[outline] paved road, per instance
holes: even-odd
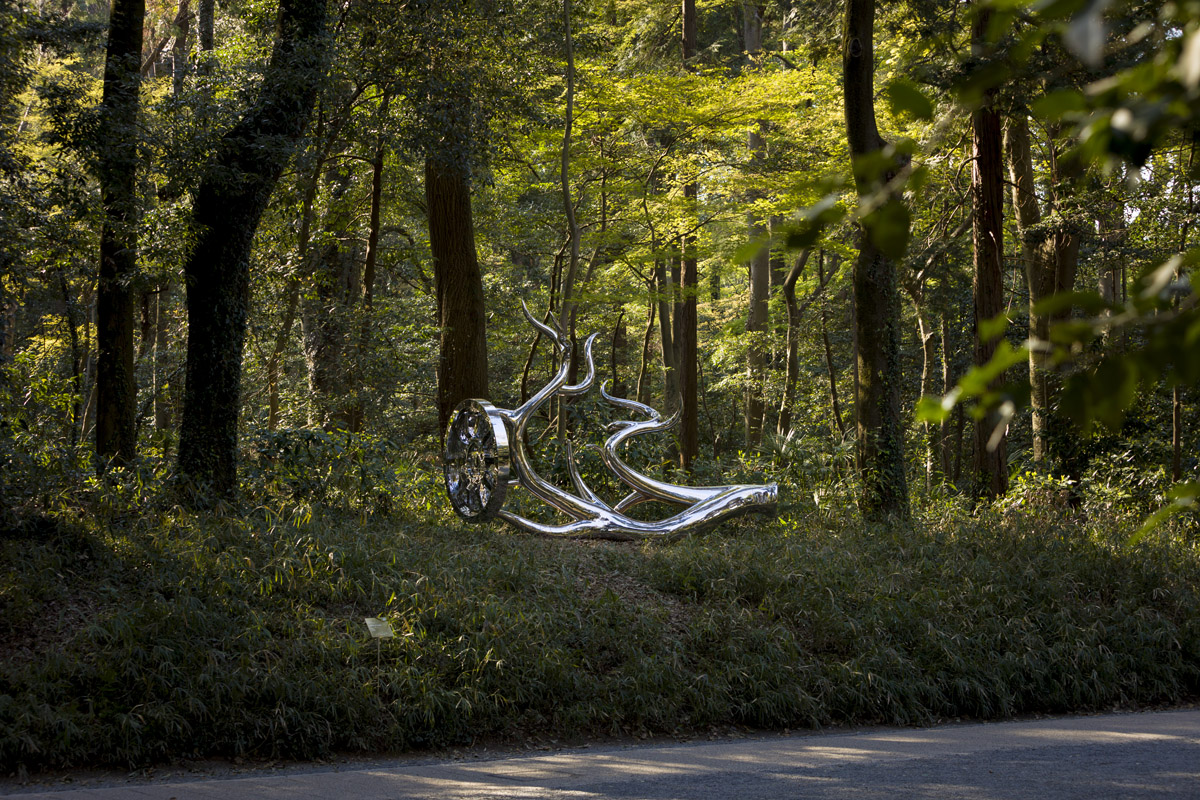
[[[1171,711],[917,729],[889,729],[855,733],[784,736],[708,743],[583,750],[494,760],[290,770],[247,777],[161,782],[16,794],[22,800],[296,800],[344,798],[359,800],[580,800],[619,798],[658,800],[768,800],[803,798],[871,800],[922,798],[963,800],[1149,798],[1200,798],[1200,711]]]

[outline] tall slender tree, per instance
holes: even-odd
[[[682,468],[689,471],[698,452],[699,421],[698,350],[698,264],[695,233],[687,232],[680,239],[680,291],[681,299],[678,312],[678,334],[677,338],[681,416],[679,456]],[[682,0],[682,17],[681,50],[684,69],[689,68],[696,54],[697,42],[697,13],[695,0]],[[684,195],[688,203],[689,219],[694,218],[694,205],[698,195],[698,186],[695,180],[688,180],[684,187]]]
[[[749,264],[750,293],[746,327],[748,339],[747,358],[747,378],[744,414],[744,431],[747,448],[757,447],[761,441],[766,405],[764,394],[764,386],[767,351],[768,306],[771,284],[771,259],[770,248],[763,246],[752,257]],[[763,7],[754,2],[743,2],[743,38],[747,58],[751,68],[761,53],[763,30]],[[748,148],[755,173],[761,170],[766,157],[766,142],[763,135],[767,123],[759,119],[748,133]],[[751,241],[765,239],[767,232],[767,221],[763,219],[761,210],[752,207],[747,213],[748,236]],[[765,195],[760,186],[755,186],[746,197],[752,204]]]
[[[975,331],[974,360],[977,365],[988,364],[996,350],[996,337],[983,337],[980,324],[1003,313],[1003,167],[1001,118],[995,106],[997,93],[994,88],[984,93],[981,104],[972,112],[972,201],[974,317]],[[974,492],[979,497],[995,498],[1006,493],[1008,478],[1006,425],[995,410],[975,421]],[[977,57],[986,57],[988,48],[985,40],[991,14],[987,9],[980,9],[972,22],[972,47]]]
[[[856,383],[857,426],[857,462],[861,483],[860,509],[867,520],[908,519],[909,511],[900,402],[902,372],[900,362],[900,306],[895,265],[866,230],[860,229],[858,256],[854,266],[855,326],[858,343],[858,367]],[[873,36],[875,0],[846,0],[842,46],[845,119],[850,150],[856,166],[854,173],[859,197],[868,197],[894,176],[887,171],[874,179],[869,170],[861,168],[862,161],[884,149],[884,142],[878,130],[874,106],[874,63]],[[903,202],[898,198],[891,198],[890,203]]]
[[[137,125],[145,0],[113,0],[104,71],[102,109],[104,139],[98,158],[98,171],[104,215],[100,244],[100,265],[97,295],[97,392],[96,447],[99,468],[126,464],[135,457],[137,390],[134,373],[134,338],[135,280],[137,269],[137,178],[139,162]]]

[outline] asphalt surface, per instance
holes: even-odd
[[[348,798],[359,800],[572,800],[599,798],[644,798],[648,800],[769,800],[804,798],[871,800],[921,798],[980,800],[1022,799],[1200,798],[1200,710],[1105,715],[919,729],[876,729],[857,733],[784,735],[731,741],[615,748],[585,748],[546,755],[431,763],[400,761],[358,766],[291,768],[276,772],[203,779],[54,788],[10,787],[0,789],[24,800],[254,800]]]

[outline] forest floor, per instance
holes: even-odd
[[[33,519],[0,534],[0,771],[10,776],[83,767],[138,769],[229,761],[233,766],[470,748],[552,748],[586,741],[743,735],[750,731],[929,723],[1177,705],[1200,697],[1200,544],[1193,534],[1164,530],[1130,546],[1131,524],[1088,524],[1050,512],[968,514],[945,507],[906,528],[872,528],[815,513],[736,521],[709,533],[675,542],[630,544],[542,539],[494,527],[466,527],[431,509],[398,508],[389,516],[265,505],[235,514],[194,514],[177,509],[89,508]],[[373,639],[365,620],[386,620],[395,636]]]

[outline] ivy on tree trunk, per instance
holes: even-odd
[[[864,230],[860,232],[859,253],[854,268],[855,323],[858,345],[858,368],[856,382],[857,426],[857,464],[862,485],[859,505],[865,519],[909,518],[904,449],[904,426],[901,419],[900,308],[895,265]],[[873,25],[875,12],[875,0],[848,0],[844,21],[843,44],[844,108],[851,155],[856,161],[883,149],[884,143],[878,131],[874,107]],[[854,171],[860,198],[878,188],[858,170]]]
[[[257,98],[238,123],[221,138],[216,154],[206,168],[194,199],[193,216],[196,238],[185,263],[188,317],[188,338],[185,394],[181,426],[178,464],[181,481],[197,505],[232,496],[237,487],[237,425],[240,402],[242,350],[246,332],[249,301],[249,260],[253,237],[270,196],[307,124],[326,65],[325,0],[281,0],[276,41]]]

